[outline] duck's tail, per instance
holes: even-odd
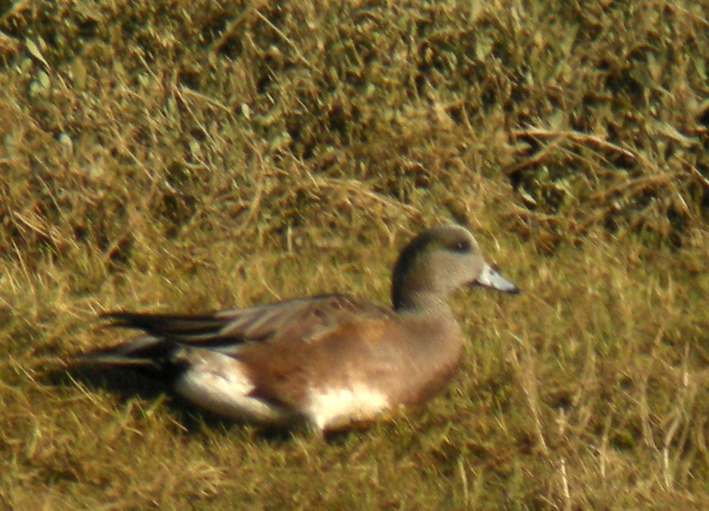
[[[160,370],[170,358],[175,349],[175,343],[147,335],[110,347],[97,349],[89,352],[76,355],[72,360],[75,364],[86,365],[121,366],[151,368]]]

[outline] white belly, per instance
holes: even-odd
[[[388,399],[382,392],[372,389],[362,384],[354,384],[347,387],[339,388],[320,388],[312,387],[308,393],[308,401],[304,411],[313,428],[321,431],[343,428],[353,423],[372,420],[388,410],[390,406]]]
[[[210,350],[195,348],[184,348],[175,356],[176,362],[186,363],[187,367],[175,384],[175,391],[197,405],[223,416],[238,420],[256,422],[264,425],[285,426],[299,425],[306,421],[309,427],[316,432],[344,428],[354,423],[371,421],[390,409],[389,400],[383,392],[359,383],[350,382],[344,387],[319,387],[311,384],[302,403],[293,403],[288,407],[254,396],[255,386],[241,363],[235,358]]]

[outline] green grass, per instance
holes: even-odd
[[[0,9],[0,507],[19,510],[270,509],[699,510],[709,509],[709,315],[705,302],[709,292],[709,10],[699,2],[541,2],[313,2],[249,3],[204,1],[68,2],[6,2]],[[416,232],[445,219],[471,226],[486,252],[524,292],[509,298],[474,289],[450,298],[470,341],[463,366],[448,390],[419,412],[321,442],[303,435],[265,435],[254,428],[217,420],[156,390],[145,379],[67,372],[61,361],[78,351],[114,342],[119,332],[96,329],[95,314],[114,309],[205,311],[330,291],[350,292],[388,303],[389,273],[398,249]]]

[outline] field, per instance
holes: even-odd
[[[313,510],[707,510],[709,502],[709,3],[688,1],[512,0],[459,2],[407,1],[150,1],[19,0],[0,4],[0,510]],[[327,292],[348,292],[388,305],[390,271],[398,251],[414,233],[447,220],[469,226],[488,256],[523,292],[505,297],[478,288],[460,291],[449,298],[469,341],[462,369],[445,392],[418,412],[324,440],[302,434],[272,434],[204,414],[139,376],[71,370],[65,362],[77,352],[113,343],[129,333],[102,329],[96,314],[115,309],[200,312]]]

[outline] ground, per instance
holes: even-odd
[[[253,509],[705,510],[709,508],[709,315],[706,300],[709,289],[709,7],[701,2],[651,1],[337,2],[133,1],[6,1],[0,10],[0,504],[14,510]],[[388,304],[390,270],[398,251],[415,232],[444,220],[467,224],[503,273],[523,289],[519,296],[498,296],[479,288],[457,292],[450,300],[469,340],[462,368],[444,394],[416,413],[327,439],[269,433],[209,417],[138,376],[68,371],[64,363],[72,354],[123,339],[124,332],[101,329],[96,314],[114,309],[199,312],[326,292],[349,292]]]

